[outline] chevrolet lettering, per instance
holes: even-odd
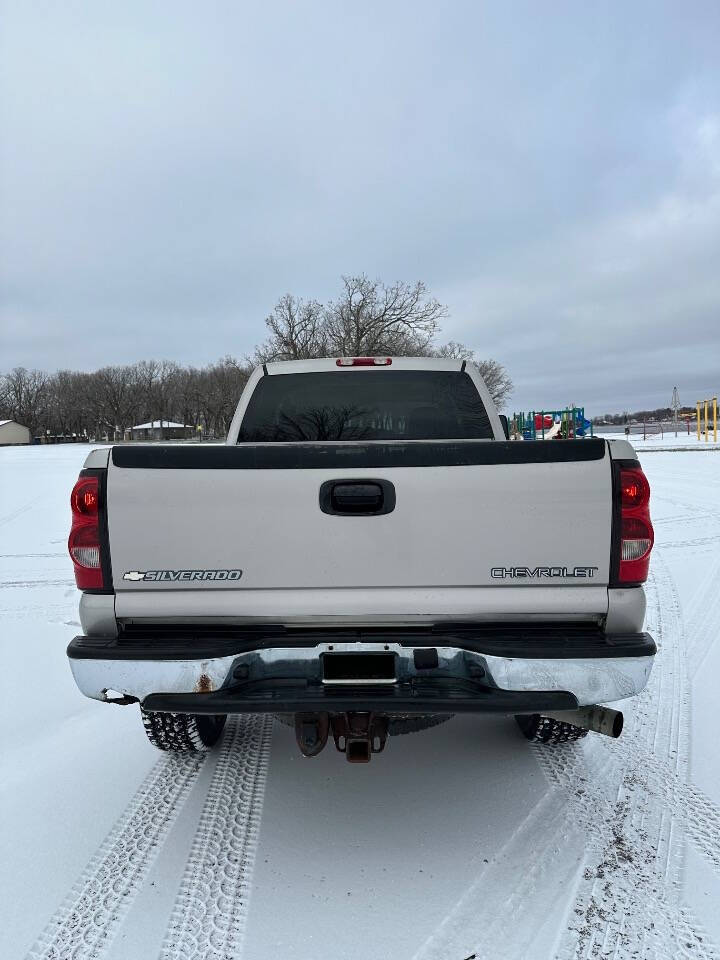
[[[562,579],[573,578],[593,578],[599,569],[593,566],[577,566],[570,568],[563,566],[539,566],[534,568],[524,567],[492,567],[490,576],[495,579],[525,579],[558,578]]]

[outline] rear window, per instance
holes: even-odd
[[[242,421],[238,442],[356,441],[381,440],[493,439],[489,418],[475,386],[467,373],[456,371],[396,371],[371,369],[360,372],[347,371],[272,375],[264,377],[258,382]]]

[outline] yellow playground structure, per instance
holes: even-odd
[[[697,438],[699,442],[701,438],[701,412],[704,411],[704,427],[703,432],[706,443],[709,438],[709,405],[712,404],[712,419],[713,441],[717,443],[717,396],[697,402]]]

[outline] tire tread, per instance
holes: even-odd
[[[523,734],[529,741],[546,745],[555,745],[576,741],[585,737],[589,731],[566,722],[538,714],[518,715],[515,718]]]
[[[141,716],[146,735],[151,744],[162,751],[175,752],[204,752],[210,749],[222,733],[222,725],[217,732],[217,736],[207,735],[203,736],[197,717],[193,715],[146,711],[141,708]]]

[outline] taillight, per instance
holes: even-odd
[[[616,471],[615,494],[616,501],[613,537],[613,581],[624,586],[643,583],[647,580],[651,552],[654,542],[654,534],[649,511],[650,488],[646,477],[639,465],[632,462],[626,465],[617,462],[613,467]]]
[[[648,482],[643,472],[640,468],[632,468],[628,469],[621,469],[620,478],[620,486],[622,506],[629,508],[641,507],[649,502],[650,491]]]
[[[92,477],[82,478],[76,483],[71,496],[71,508],[74,513],[90,516],[97,515],[99,504],[99,479],[96,475]]]
[[[371,366],[388,366],[392,364],[392,358],[388,357],[341,357],[336,360],[336,365],[340,367]]]
[[[81,476],[74,486],[71,496],[72,525],[68,542],[68,549],[73,562],[77,587],[82,590],[105,589],[107,585],[103,574],[102,553],[102,541],[100,527],[101,484],[99,475]]]

